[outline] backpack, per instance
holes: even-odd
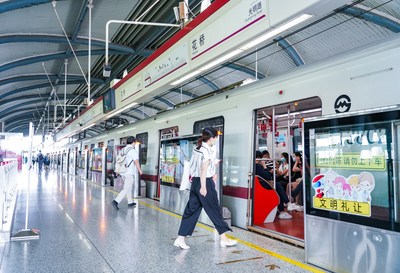
[[[131,165],[132,161],[126,166],[125,160],[126,162],[126,156],[128,153],[132,148],[128,148],[126,151],[126,153],[121,152],[121,153],[117,155],[115,164],[114,171],[119,174],[127,172],[127,168]]]

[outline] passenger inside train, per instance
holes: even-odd
[[[264,188],[269,190],[273,188],[273,184],[272,177],[266,165],[266,161],[262,160],[262,154],[260,151],[256,151],[256,175],[260,177],[262,179],[259,179],[260,183]],[[289,199],[284,189],[281,184],[277,183],[276,182],[276,187],[275,189],[279,196],[280,200],[280,202],[278,206],[278,218],[281,219],[287,220],[293,218],[290,214],[285,211],[285,205],[289,204]]]

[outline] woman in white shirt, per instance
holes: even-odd
[[[192,180],[192,184],[190,192],[190,197],[184,212],[177,238],[174,242],[174,246],[186,249],[190,248],[185,242],[185,237],[192,234],[203,207],[220,235],[220,246],[223,247],[236,245],[238,241],[227,238],[225,234],[228,231],[232,231],[226,222],[224,221],[218,199],[218,195],[215,188],[216,176],[216,167],[217,161],[211,147],[217,142],[218,136],[217,130],[213,128],[204,128],[201,137],[198,141],[197,146],[193,151],[191,160],[190,173]]]

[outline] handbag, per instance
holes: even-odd
[[[183,191],[184,190],[190,190],[191,186],[190,171],[190,161],[185,160],[183,166],[183,172],[181,180],[181,182],[179,190]]]

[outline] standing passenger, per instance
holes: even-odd
[[[215,184],[217,180],[216,173],[216,161],[215,154],[212,153],[212,146],[217,142],[218,136],[217,130],[213,128],[204,128],[201,137],[197,142],[197,146],[193,151],[191,160],[190,173],[192,177],[192,184],[190,192],[190,196],[182,218],[177,238],[173,245],[185,250],[190,248],[185,242],[185,237],[192,234],[203,207],[220,235],[220,246],[223,247],[236,245],[238,241],[227,238],[225,234],[228,230],[232,231],[228,225],[224,220],[221,212],[221,208],[219,204],[217,192],[215,188]]]
[[[126,155],[125,160],[125,164],[127,168],[127,172],[120,174],[123,178],[124,182],[124,187],[112,203],[115,209],[119,209],[118,205],[122,200],[126,196],[127,197],[128,207],[133,207],[137,205],[133,201],[131,195],[132,188],[135,178],[136,168],[141,176],[142,175],[142,171],[140,167],[138,153],[134,147],[136,140],[132,135],[127,138],[127,146],[120,152],[124,155]]]

